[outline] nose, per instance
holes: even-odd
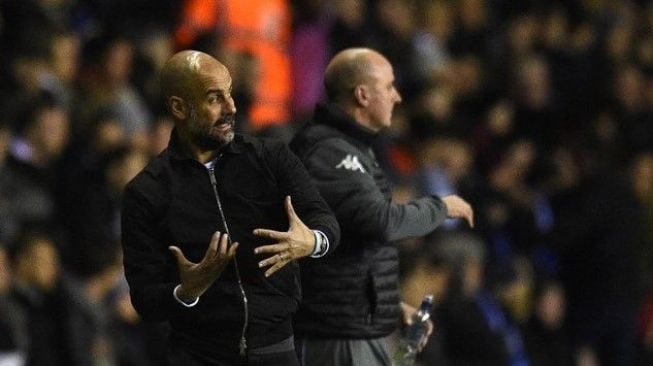
[[[402,102],[402,98],[398,90],[396,89],[394,89],[395,95],[395,103],[399,104],[400,103]]]
[[[237,110],[234,99],[233,99],[230,94],[226,99],[225,97],[225,113],[228,114],[235,114]]]

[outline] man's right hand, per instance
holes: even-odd
[[[470,204],[466,201],[460,197],[456,195],[450,195],[442,198],[443,203],[444,202],[447,209],[447,218],[464,218],[473,229],[474,226],[474,215],[473,210]]]
[[[216,231],[212,237],[204,257],[199,263],[195,263],[191,262],[185,257],[180,248],[172,245],[168,248],[176,258],[180,275],[181,285],[177,291],[177,296],[182,300],[192,301],[202,295],[220,275],[229,262],[235,255],[238,244],[237,242],[229,246],[228,235]]]

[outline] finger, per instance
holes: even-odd
[[[412,318],[412,314],[410,314],[406,312],[404,312],[403,316],[404,320],[404,324],[408,326],[412,325],[413,321]]]
[[[276,254],[263,260],[258,263],[259,267],[260,268],[264,267],[277,263],[277,262],[282,260],[281,256],[278,254]]]
[[[179,248],[175,246],[169,246],[168,249],[172,252],[179,266],[188,266],[192,265],[192,263],[186,259],[186,258],[180,248]]]
[[[265,276],[268,277],[272,275],[272,274],[276,272],[290,262],[287,260],[280,260],[277,262],[270,268],[265,272]]]
[[[470,205],[468,204],[464,204],[460,209],[460,217],[464,218],[473,229],[474,224],[473,221],[473,210],[472,210]]]
[[[239,244],[240,243],[236,242],[232,244],[228,251],[228,256],[229,258],[233,258],[235,256],[237,248],[238,248]]]
[[[256,229],[253,231],[254,235],[255,235],[266,238],[276,240],[283,240],[287,238],[287,233],[285,232],[281,232],[272,230],[264,229]]]
[[[263,260],[259,262],[259,267],[264,267],[270,265],[271,265],[280,261],[288,261],[292,260],[292,255],[288,252],[284,251],[276,254]]]
[[[278,253],[289,249],[288,244],[272,244],[270,245],[266,245],[258,247],[254,250],[255,254],[270,253]]]
[[[472,209],[470,207],[469,212],[467,219],[469,223],[471,228],[474,228],[474,214]]]
[[[219,239],[220,239],[220,232],[216,231],[212,236],[208,247],[205,253],[205,258],[210,258],[214,257],[217,251]]]
[[[218,253],[217,253],[220,257],[224,257],[227,253],[228,245],[228,234],[225,233],[220,239],[219,247],[218,249]]]

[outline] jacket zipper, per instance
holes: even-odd
[[[248,299],[242,282],[236,257],[234,256],[233,260],[234,262],[238,285],[243,299],[244,321],[239,346],[239,352],[243,358],[246,354],[247,345],[246,336],[246,332],[248,325]],[[219,155],[216,159],[213,167],[209,168],[209,174],[214,194],[221,217],[223,226],[229,238],[229,243],[231,244],[232,238],[228,228],[218,191],[217,180],[215,176],[215,166],[222,155]]]

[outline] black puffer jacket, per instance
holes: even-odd
[[[334,248],[339,238],[339,227],[330,209],[310,182],[310,178],[298,159],[283,143],[237,135],[231,144],[221,152],[214,166],[217,199],[215,193],[211,175],[207,168],[183,152],[174,132],[170,146],[147,166],[127,187],[124,194],[122,217],[122,238],[125,272],[134,306],[143,318],[170,322],[173,329],[173,339],[197,353],[212,356],[238,353],[243,329],[249,349],[270,345],[290,337],[292,333],[291,318],[297,309],[300,299],[299,272],[297,262],[292,262],[267,279],[257,264],[265,255],[255,256],[253,248],[273,242],[253,235],[253,229],[262,228],[283,231],[288,230],[288,221],[283,202],[285,196],[290,194],[295,211],[309,228],[323,231]],[[190,261],[197,262],[202,259],[212,235],[217,230],[225,233],[225,221],[232,241],[240,243],[236,257],[193,308],[185,308],[173,299],[173,289],[179,282],[177,265],[167,246],[177,245]],[[247,300],[245,304],[238,281],[239,273]]]
[[[434,230],[446,216],[446,208],[440,198],[429,196],[404,204],[391,203],[391,188],[370,147],[374,134],[364,130],[335,105],[317,107],[314,123],[310,123],[300,131],[290,146],[300,158],[311,175],[315,184],[336,215],[342,231],[340,246],[329,256],[320,261],[305,262],[302,266],[303,301],[295,320],[296,334],[312,337],[347,338],[375,338],[387,335],[397,328],[399,317],[398,274],[398,253],[391,241],[426,234]]]

